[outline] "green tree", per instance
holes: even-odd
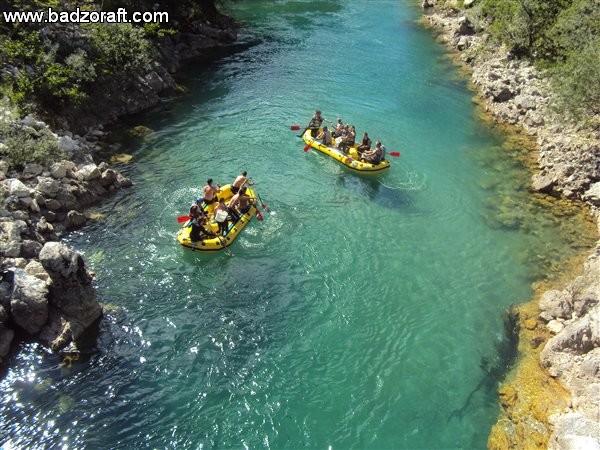
[[[92,28],[91,39],[95,52],[97,68],[105,75],[113,73],[120,74],[129,72],[135,70],[146,68],[150,63],[150,42],[145,38],[145,34],[143,28],[134,26],[128,23],[122,24],[95,24]]]
[[[561,99],[561,105],[577,119],[584,119],[588,115],[600,114],[600,66],[598,62],[598,55],[600,55],[600,38],[597,38],[588,42],[581,50],[569,52],[565,61],[551,71],[553,84]]]

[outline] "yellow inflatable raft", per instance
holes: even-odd
[[[246,213],[242,215],[238,221],[229,220],[228,228],[226,234],[223,236],[219,234],[219,228],[216,220],[210,220],[210,227],[216,236],[212,237],[208,237],[197,241],[191,241],[190,234],[192,228],[190,220],[185,222],[177,234],[177,240],[183,247],[200,252],[212,252],[221,250],[232,244],[235,239],[244,228],[257,213],[255,192],[250,188],[246,188],[246,195],[250,197],[252,203],[250,209]],[[224,199],[227,206],[233,195],[231,189],[231,185],[224,185],[220,190],[217,196]],[[216,204],[207,205],[203,202],[202,207],[212,219],[213,208]]]
[[[389,169],[390,165],[389,161],[385,160],[378,164],[373,164],[360,161],[357,149],[358,144],[353,145],[349,150],[348,154],[343,153],[342,151],[332,146],[323,145],[321,140],[317,140],[312,137],[310,129],[303,134],[303,139],[306,144],[319,151],[331,157],[352,171],[367,174],[372,174],[381,173]]]

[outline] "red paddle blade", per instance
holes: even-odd
[[[304,152],[308,152],[310,150],[311,146],[310,142],[309,144],[307,144],[304,148]]]
[[[263,221],[263,217],[261,212],[257,209],[256,212],[257,219],[260,221]]]
[[[392,151],[394,152],[389,152],[389,155],[395,157],[400,157],[400,152],[396,151]]]
[[[186,215],[182,215],[184,216],[179,216],[177,217],[177,221],[178,223],[182,223],[187,222],[190,218],[190,216]]]
[[[299,130],[300,130],[300,126],[298,125],[292,125],[290,128],[290,130],[294,131]]]

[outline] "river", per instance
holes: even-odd
[[[282,1],[252,0],[228,5],[244,26],[240,38],[254,44],[243,50],[224,52],[213,65],[196,60],[177,76],[187,92],[166,100],[155,110],[127,121],[153,130],[142,139],[123,141],[121,151],[134,155],[132,164],[117,167],[136,183],[96,209],[105,218],[65,238],[67,243],[82,253],[95,274],[99,298],[114,311],[104,317],[98,347],[75,362],[66,361],[34,344],[23,344],[0,386],[2,393],[0,439],[5,448],[339,448],[483,448],[499,410],[496,389],[511,356],[506,350],[503,316],[510,304],[528,300],[541,268],[574,253],[559,221],[532,200],[526,189],[530,174],[514,158],[503,137],[479,119],[465,80],[445,56],[445,50],[416,21],[421,13],[415,0]],[[253,220],[231,247],[232,254],[199,255],[183,249],[176,244],[177,216],[185,213],[209,177],[225,185],[243,170],[247,170],[267,208],[262,222]],[[303,152],[304,144],[289,127],[306,124],[317,107],[328,120],[340,117],[400,154],[387,174],[374,177],[357,176],[318,152]]]

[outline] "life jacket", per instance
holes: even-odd
[[[386,149],[384,145],[382,143],[381,145],[381,155],[380,162],[385,160],[386,153]]]
[[[376,154],[374,160],[374,164],[378,164],[382,162],[385,158],[386,151],[384,146],[382,143],[379,148],[379,154]]]
[[[344,143],[350,146],[354,145],[355,141],[355,134],[351,132],[353,131],[348,130],[346,134],[343,139]]]
[[[309,123],[309,128],[319,128],[321,125],[323,121],[323,118],[321,117],[317,117],[316,115],[312,117]]]

